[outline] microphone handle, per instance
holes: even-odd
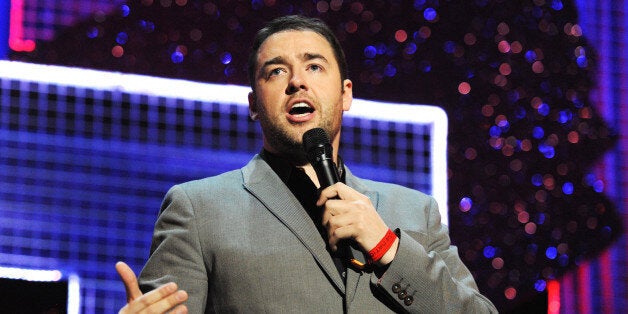
[[[313,165],[318,178],[321,189],[323,189],[340,181],[338,176],[338,172],[336,167],[332,160],[327,158],[321,158],[317,164]],[[341,241],[347,243],[347,245],[339,245],[339,249],[344,249],[346,254],[347,254],[351,265],[359,269],[363,269],[368,266],[367,259],[365,253],[358,249],[356,242],[351,240],[349,241]],[[349,250],[343,248],[348,246]],[[333,199],[339,199],[337,196]]]

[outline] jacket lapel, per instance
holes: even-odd
[[[343,281],[338,272],[330,255],[326,249],[326,244],[318,232],[313,222],[297,199],[279,178],[265,161],[263,161],[257,154],[242,170],[244,187],[252,194],[288,228],[303,244],[311,253],[321,267],[340,292],[345,293]]]

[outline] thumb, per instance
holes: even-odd
[[[130,302],[142,296],[142,292],[140,291],[138,282],[136,276],[131,268],[125,263],[120,261],[116,263],[115,267],[119,275],[125,286],[127,298],[127,302]]]

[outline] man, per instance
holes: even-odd
[[[123,262],[115,265],[127,289],[128,304],[120,312],[129,313],[140,311],[158,313],[174,308],[173,312],[331,312],[378,312],[481,313],[496,312],[491,302],[480,294],[471,275],[459,258],[455,247],[451,246],[446,227],[441,224],[435,201],[425,194],[395,185],[358,179],[343,165],[338,155],[342,114],[349,109],[352,101],[352,83],[347,77],[347,67],[343,51],[330,29],[319,20],[296,16],[288,16],[274,20],[258,33],[249,62],[249,76],[252,90],[249,96],[250,117],[260,122],[263,134],[263,150],[243,168],[217,176],[175,186],[166,195],[155,229],[150,257],[140,276],[143,295],[131,270]],[[341,181],[317,193],[318,181],[315,171],[306,159],[302,145],[302,134],[313,128],[322,128],[330,136],[334,160],[338,165]],[[347,262],[346,243],[352,243],[370,258],[364,269]]]

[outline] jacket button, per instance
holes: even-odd
[[[400,300],[404,300],[408,295],[407,291],[405,290],[403,290],[398,293],[398,297]]]
[[[413,302],[413,296],[409,295],[411,296],[406,296],[404,299],[404,303],[406,306],[410,306]]]
[[[401,291],[401,285],[399,283],[395,283],[392,287],[392,291],[395,293],[399,293],[397,292]]]

